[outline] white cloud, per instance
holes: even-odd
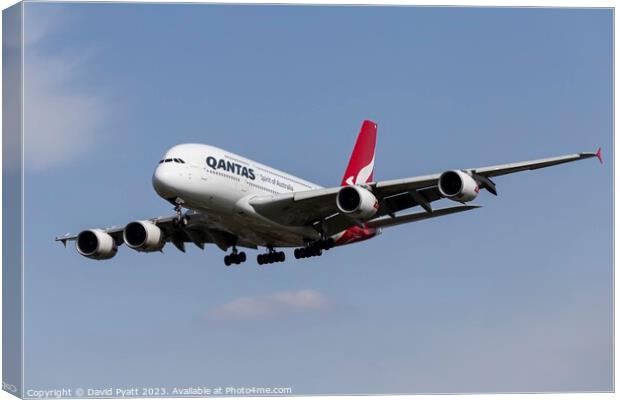
[[[319,292],[309,289],[295,291],[288,291],[278,292],[262,296],[250,297],[242,297],[229,302],[210,310],[207,314],[207,318],[212,319],[227,319],[240,320],[257,319],[292,313],[320,311],[328,308],[331,303],[327,297]]]
[[[106,102],[100,94],[80,90],[78,81],[87,74],[88,64],[84,49],[65,49],[61,52],[51,52],[45,49],[42,42],[59,26],[58,20],[50,21],[51,17],[57,19],[58,15],[54,14],[47,16],[26,13],[25,26],[26,44],[24,62],[24,141],[26,164],[36,170],[42,170],[69,162],[81,156],[94,147],[98,132],[106,118],[107,110]]]
[[[42,6],[42,7],[36,4],[25,4],[23,8],[24,16],[24,42],[26,46],[36,43],[54,33],[66,21],[66,12],[63,17],[62,8],[56,7]]]

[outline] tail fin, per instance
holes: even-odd
[[[342,186],[372,182],[374,173],[375,150],[377,131],[377,124],[369,120],[365,120],[362,125],[341,184]]]

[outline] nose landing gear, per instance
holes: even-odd
[[[178,225],[184,226],[187,224],[187,220],[185,216],[183,216],[182,211],[183,206],[184,202],[180,197],[177,197],[174,202],[175,205],[174,208],[176,215],[175,223]]]

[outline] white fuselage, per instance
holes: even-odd
[[[318,234],[314,229],[307,227],[293,227],[279,225],[258,215],[247,204],[248,200],[255,196],[275,196],[281,194],[321,188],[320,186],[286,173],[238,155],[212,146],[201,144],[180,144],[167,151],[153,174],[153,186],[159,195],[173,204],[177,198],[182,199],[184,207],[205,214],[213,228],[232,233],[240,238],[240,244],[264,246],[302,246],[305,239],[316,239]]]

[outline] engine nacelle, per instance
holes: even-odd
[[[467,202],[475,199],[479,192],[479,187],[476,181],[469,175],[462,171],[454,170],[452,171],[447,171],[441,174],[439,178],[438,188],[442,196],[449,199],[461,202]]]
[[[115,256],[118,249],[114,238],[102,230],[98,229],[92,229],[90,230],[86,230],[79,233],[76,239],[76,248],[79,254],[85,257],[97,260],[102,260],[109,259]]]
[[[355,185],[341,187],[337,195],[337,207],[341,212],[357,219],[367,220],[373,217],[377,212],[379,207],[379,203],[375,196],[368,190],[362,187]]]
[[[165,245],[164,235],[161,229],[153,223],[149,221],[134,221],[127,224],[123,232],[123,240],[127,246],[135,250],[145,252],[151,252],[160,251]]]

